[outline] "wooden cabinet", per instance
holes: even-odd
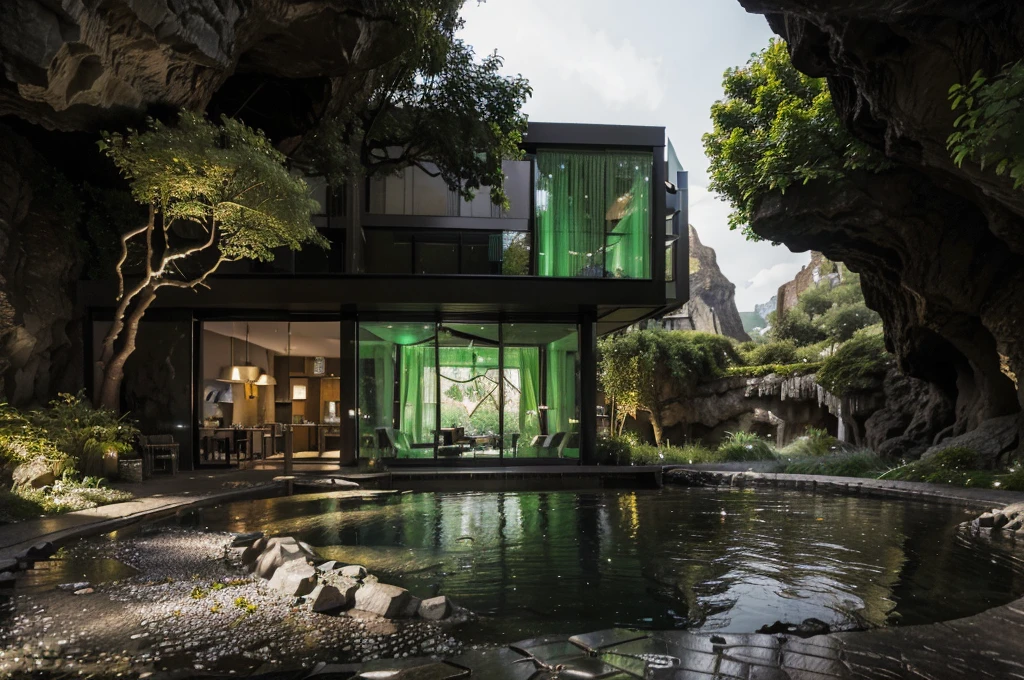
[[[324,378],[321,382],[321,398],[323,402],[340,401],[341,397],[340,382],[340,378]]]

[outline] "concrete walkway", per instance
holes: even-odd
[[[275,495],[281,491],[283,485],[274,479],[281,473],[271,470],[204,470],[183,472],[173,477],[156,477],[139,484],[113,483],[111,487],[131,492],[136,496],[133,500],[65,514],[38,518],[0,526],[0,558],[13,557],[30,546],[42,542],[49,541],[55,544],[83,536],[111,531],[144,518],[149,519],[172,514],[184,508],[246,498]]]

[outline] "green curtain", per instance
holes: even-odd
[[[506,348],[506,361],[513,367],[518,367],[520,380],[519,417],[520,447],[529,444],[533,437],[540,433],[538,407],[540,403],[540,385],[539,378],[540,372],[539,349],[535,347]]]
[[[360,370],[362,371],[367,359],[372,361],[373,369],[371,374],[359,374],[360,391],[359,414],[370,418],[360,417],[360,430],[365,433],[374,434],[377,427],[391,427],[394,421],[393,406],[394,374],[394,345],[384,342],[364,341],[359,343]],[[374,396],[370,404],[369,388],[372,384]]]
[[[576,390],[575,352],[559,347],[557,343],[550,343],[547,348],[548,364],[547,381],[548,433],[552,434],[558,432],[570,432],[574,425],[568,421],[576,418]]]
[[[650,278],[650,183],[653,158],[652,154],[542,150],[537,153],[536,191],[537,271],[540,276],[565,277],[603,277]]]
[[[430,344],[425,346],[401,346],[400,430],[408,435],[413,443],[432,443],[435,426],[435,415],[434,399],[425,399],[424,387],[434,389],[435,363],[434,346]]]

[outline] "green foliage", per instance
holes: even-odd
[[[977,488],[991,488],[996,480],[994,471],[980,469],[982,462],[976,451],[963,447],[951,447],[940,451],[930,457],[890,470],[879,477],[881,479],[935,483]]]
[[[761,344],[756,344],[748,351],[742,354],[745,363],[752,366],[759,366],[767,364],[793,364],[798,362],[796,344],[791,340],[779,340]]]
[[[503,253],[502,268],[502,274],[507,276],[520,275],[528,275],[530,267],[530,248],[528,234],[517,234],[508,241]]]
[[[825,360],[817,373],[817,382],[829,392],[837,396],[841,396],[853,392],[874,389],[894,363],[893,357],[885,350],[884,339],[881,335],[861,332],[844,344],[833,354]]]
[[[615,398],[618,411],[635,416],[637,410],[657,411],[669,390],[675,395],[688,393],[697,383],[723,375],[730,363],[738,362],[739,357],[731,341],[726,337],[707,333],[657,330],[643,330],[606,337],[599,341],[599,379],[608,398]]]
[[[38,517],[46,513],[42,504],[36,500],[6,489],[0,488],[0,525]]]
[[[659,465],[712,463],[730,460],[762,460],[763,450],[757,447],[753,450],[744,449],[728,452],[733,458],[726,458],[722,451],[709,449],[699,444],[690,444],[683,446],[655,446],[637,442],[635,437],[599,437],[597,445],[597,459],[600,465]]]
[[[786,459],[779,467],[777,471],[781,473],[837,476],[852,477],[876,477],[888,467],[881,457],[869,450],[854,450],[833,452],[818,456],[800,456],[794,459]],[[785,457],[785,452],[781,453]]]
[[[769,364],[749,366],[734,366],[725,370],[725,375],[729,377],[763,377],[772,374],[783,377],[809,374],[814,372],[822,365],[818,363],[806,362],[786,365],[782,364]]]
[[[724,196],[732,205],[730,228],[743,228],[749,239],[759,239],[748,227],[758,204],[770,192],[785,192],[789,186],[818,179],[832,181],[842,178],[848,170],[858,168],[881,169],[884,161],[879,154],[853,138],[838,119],[825,81],[803,75],[793,67],[784,42],[773,40],[765,50],[752,56],[745,67],[727,69],[723,82],[725,98],[711,106],[713,131],[703,136],[705,150],[710,162],[710,189]]]
[[[1006,175],[1013,180],[1015,190],[1024,187],[1024,59],[1006,66],[995,77],[985,77],[982,71],[976,72],[968,84],[955,84],[948,90],[953,111],[963,111],[954,122],[954,132],[947,138],[947,147],[955,163],[960,166],[966,158],[979,164],[982,169],[992,168],[999,177]]]
[[[829,339],[835,342],[844,342],[851,339],[857,331],[867,327],[881,322],[880,316],[861,302],[842,305],[834,305],[818,318],[817,325],[826,335]]]
[[[360,172],[372,175],[392,173],[416,165],[441,177],[450,188],[469,200],[480,187],[489,187],[492,202],[507,205],[501,161],[521,157],[519,145],[526,130],[526,118],[520,110],[532,91],[523,77],[501,75],[502,59],[495,53],[478,60],[471,46],[456,37],[463,24],[458,13],[465,0],[383,0],[375,4],[374,14],[392,19],[392,34],[400,37],[401,50],[396,57],[372,69],[369,100],[357,100],[336,115],[326,118],[306,150],[317,170],[328,177],[345,177]]]
[[[772,326],[768,333],[770,338],[777,341],[791,341],[796,345],[803,346],[816,343],[826,339],[826,334],[811,319],[803,310],[798,307],[789,310],[780,315],[777,311],[769,313],[767,321]]]
[[[1024,490],[1024,468],[1016,467],[1010,471],[1007,475],[998,478],[998,487],[1003,490],[1020,492]]]
[[[838,440],[823,429],[808,427],[804,436],[798,438],[785,447],[779,452],[783,455],[804,457],[811,456],[825,456],[838,450]]]
[[[716,454],[719,460],[729,462],[740,461],[776,460],[776,453],[774,447],[756,434],[744,432],[731,432],[722,442],[718,448]]]
[[[275,249],[285,247],[298,251],[306,242],[328,247],[327,241],[318,234],[309,217],[317,207],[305,182],[287,171],[286,159],[263,134],[225,116],[219,126],[191,112],[182,112],[175,127],[150,119],[148,131],[129,130],[127,134],[105,132],[99,148],[108,155],[130,183],[133,196],[138,203],[153,206],[162,220],[163,237],[188,231],[190,224],[196,236],[183,244],[169,244],[160,263],[161,276],[172,274],[172,263],[197,255],[196,244],[211,239],[224,260],[250,259],[270,262]]]
[[[258,610],[258,604],[253,603],[243,596],[239,596],[234,601],[234,606],[237,608],[242,610],[245,615],[251,614]]]

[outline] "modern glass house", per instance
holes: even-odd
[[[662,128],[532,123],[524,142],[525,160],[505,163],[510,208],[493,206],[485,192],[468,202],[419,168],[337,189],[312,181],[322,210],[316,225],[332,244],[331,250],[283,251],[272,263],[235,263],[211,281],[210,290],[169,292],[150,310],[126,373],[124,404],[149,432],[174,432],[181,445],[181,468],[230,462],[223,449],[239,448],[237,436],[225,443],[217,432],[234,425],[253,431],[241,449],[258,448],[274,422],[293,432],[296,450],[336,451],[341,465],[363,457],[386,457],[395,465],[585,463],[592,460],[598,430],[597,337],[675,308],[687,300],[686,177]],[[115,289],[110,281],[82,282],[80,295],[92,332],[87,334],[86,385],[91,384],[92,355],[107,325]],[[255,367],[248,376],[226,375],[238,367]]]

